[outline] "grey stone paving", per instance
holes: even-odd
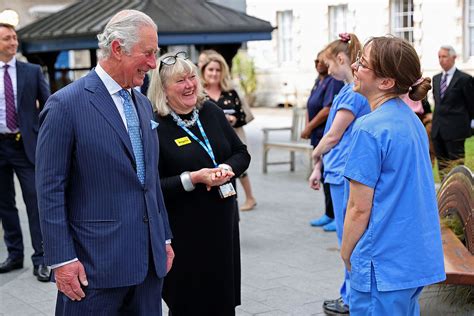
[[[261,171],[261,127],[290,125],[291,110],[277,109],[255,109],[256,119],[246,127],[247,134],[252,161],[249,173],[258,204],[254,211],[241,213],[242,291],[242,305],[237,308],[237,315],[243,316],[252,315],[278,316],[283,315],[323,315],[321,304],[324,299],[337,297],[339,284],[342,279],[342,263],[339,258],[335,233],[326,233],[321,230],[309,226],[308,220],[320,215],[323,208],[323,193],[310,190],[307,185],[307,162],[304,157],[297,155],[296,172],[291,173],[288,166],[270,166],[268,174],[263,175]],[[55,284],[39,283],[32,275],[32,268],[30,260],[25,260],[25,268],[18,271],[0,275],[0,315],[16,316],[29,315],[53,315],[56,295]],[[31,249],[24,206],[19,188],[17,188],[17,202],[20,210],[26,250],[25,257],[31,255]],[[3,242],[0,242],[0,262],[6,258],[6,251]],[[283,158],[287,152],[271,152],[271,159]],[[282,138],[289,137],[283,133],[277,137]]]

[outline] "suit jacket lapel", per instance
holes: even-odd
[[[17,74],[16,79],[17,77],[17,107],[20,109],[22,102],[22,97],[24,94],[24,89],[26,82],[27,78],[27,74],[24,68],[24,64],[20,62],[16,61],[16,70]]]
[[[97,75],[95,71],[92,71],[88,74],[85,89],[92,92],[90,100],[91,103],[117,133],[125,146],[126,150],[132,161],[135,160],[131,143],[130,138],[120,115],[113,100],[105,86]]]
[[[446,90],[445,95],[448,94],[451,89],[456,83],[458,80],[460,76],[459,70],[456,69],[456,70],[453,75],[453,77],[450,82]]]
[[[440,99],[440,88],[441,74],[438,74],[433,77],[433,88],[434,86],[433,94],[435,101],[435,103],[439,103]]]

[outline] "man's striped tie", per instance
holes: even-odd
[[[447,88],[447,73],[444,73],[441,80],[440,87],[440,98],[443,99]]]

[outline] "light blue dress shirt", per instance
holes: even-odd
[[[378,291],[390,291],[414,288],[443,281],[445,276],[439,219],[427,135],[422,123],[409,107],[399,97],[386,102],[369,114],[358,120],[354,125],[352,143],[343,175],[350,180],[354,180],[374,189],[373,205],[367,230],[356,245],[351,257],[351,287],[362,292],[369,292],[371,288],[371,264],[373,267]]]

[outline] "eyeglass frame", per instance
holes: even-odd
[[[365,65],[361,63],[361,58],[362,58],[361,54],[361,50],[359,50],[356,57],[355,63],[356,71],[358,71],[360,66],[361,67],[364,69],[368,69],[371,70],[375,72],[376,71],[372,69]]]
[[[162,65],[171,66],[175,64],[178,58],[185,60],[189,59],[189,57],[185,51],[178,51],[173,57],[173,55],[165,57],[161,60],[160,59],[160,63],[158,71],[160,72],[162,68]],[[166,60],[171,60],[168,62],[164,61]]]

